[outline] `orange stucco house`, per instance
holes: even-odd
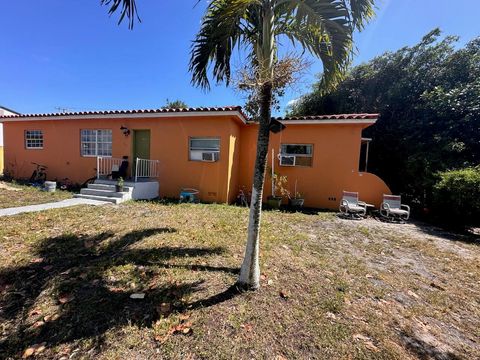
[[[18,178],[28,178],[34,169],[33,161],[47,166],[47,176],[49,180],[69,178],[72,182],[81,183],[98,173],[99,177],[107,173],[127,155],[130,163],[128,171],[133,183],[157,183],[157,196],[178,197],[181,188],[194,188],[199,190],[201,200],[208,202],[233,203],[241,187],[251,188],[256,148],[257,125],[246,118],[240,107],[222,107],[218,108],[197,108],[65,113],[59,114],[13,114],[0,117],[0,121],[4,126],[5,171]],[[270,164],[273,149],[275,172],[286,175],[289,181],[288,186],[293,193],[293,185],[297,182],[297,190],[305,196],[305,205],[311,207],[337,209],[343,190],[358,191],[361,199],[377,206],[381,203],[383,193],[391,193],[385,182],[373,174],[359,171],[361,148],[365,141],[362,137],[362,130],[376,122],[377,114],[349,114],[345,115],[328,115],[277,119],[286,126],[285,130],[271,136],[269,159]],[[267,197],[271,192],[270,179],[267,175],[265,190]]]

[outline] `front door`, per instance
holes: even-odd
[[[150,130],[134,130],[133,143],[133,162],[138,158],[145,159],[150,159]]]
[[[150,159],[150,130],[133,130],[133,152],[132,161],[133,161],[132,165],[133,172],[132,176],[134,176],[136,169],[136,158],[145,159]]]

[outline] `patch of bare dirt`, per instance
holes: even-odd
[[[21,191],[21,189],[19,188],[14,187],[5,183],[0,181],[0,189],[6,190],[9,191]]]

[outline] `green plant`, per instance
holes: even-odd
[[[292,198],[297,199],[302,199],[304,198],[303,194],[299,192],[295,192],[294,197]]]
[[[273,191],[274,189],[272,196],[276,197],[277,192],[281,197],[285,197],[290,198],[290,191],[286,188],[288,181],[287,176],[281,175],[277,173],[274,173],[272,177],[273,181]]]
[[[298,179],[296,179],[295,182],[294,191],[294,195],[293,199],[303,199],[304,197],[304,196],[301,192],[297,191]],[[290,199],[290,196],[289,197]]]
[[[124,180],[123,177],[119,177],[117,183],[118,186],[123,188],[124,184]]]
[[[437,180],[438,172],[480,164],[480,132],[477,127],[480,122],[480,38],[475,38],[464,45],[458,44],[458,38],[451,36],[442,37],[440,30],[436,28],[414,46],[402,48],[394,52],[389,51],[365,63],[352,68],[347,77],[336,89],[324,94],[318,83],[313,87],[313,91],[294,103],[289,115],[296,116],[321,114],[374,112],[380,114],[378,121],[364,132],[364,136],[372,139],[368,162],[368,171],[381,177],[394,193],[401,193],[403,201],[411,205],[415,213],[431,206],[433,187]]]
[[[440,180],[434,186],[432,211],[437,220],[441,221],[441,223],[451,227],[460,228],[480,225],[480,166],[475,167],[471,167],[458,170],[447,171],[439,173]]]

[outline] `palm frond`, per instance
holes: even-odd
[[[213,0],[209,5],[206,14],[203,18],[201,28],[192,45],[190,65],[189,69],[192,73],[192,83],[206,89],[210,87],[207,71],[210,64],[213,64],[213,77],[218,82],[224,81],[228,84],[231,77],[230,58],[235,47],[248,38],[250,33],[256,29],[248,29],[249,22],[246,19],[248,15],[248,8],[260,5],[260,0]]]
[[[347,32],[341,35],[337,34],[330,35],[318,28],[308,25],[301,26],[297,25],[291,25],[286,30],[284,34],[293,44],[299,44],[302,48],[321,60],[323,65],[323,80],[325,88],[330,88],[334,86],[343,79],[345,73],[351,60],[351,39]]]
[[[127,16],[128,20],[128,25],[129,29],[133,28],[135,21],[141,22],[137,9],[136,4],[136,0],[101,0],[101,4],[104,5],[110,6],[109,15],[113,14],[119,10],[120,12],[120,16],[118,22],[119,25]]]
[[[374,15],[374,0],[346,0],[346,5],[350,10],[353,26],[359,30],[362,30],[364,27],[366,22],[371,19]]]
[[[277,7],[278,17],[282,17],[283,21],[277,31],[290,39],[294,45],[298,42],[306,50],[316,57],[320,58],[323,64],[324,72],[323,82],[326,88],[333,86],[341,80],[352,58],[353,44],[352,36],[354,27],[349,10],[341,0],[280,0]]]
[[[285,34],[294,44],[299,44],[305,50],[322,60],[324,67],[324,84],[329,86],[334,85],[341,79],[351,60],[353,53],[353,33],[355,29],[361,29],[373,15],[374,0],[212,0],[203,19],[201,29],[193,43],[191,54],[190,68],[193,84],[206,88],[210,88],[207,73],[209,66],[213,65],[213,77],[217,82],[224,81],[228,84],[230,80],[230,59],[235,46],[244,45],[251,48],[248,59],[255,66],[256,53],[266,57],[265,52],[276,57],[277,47],[275,41],[267,49],[262,41],[263,30],[262,25],[268,12],[273,8],[274,14],[273,38]]]

